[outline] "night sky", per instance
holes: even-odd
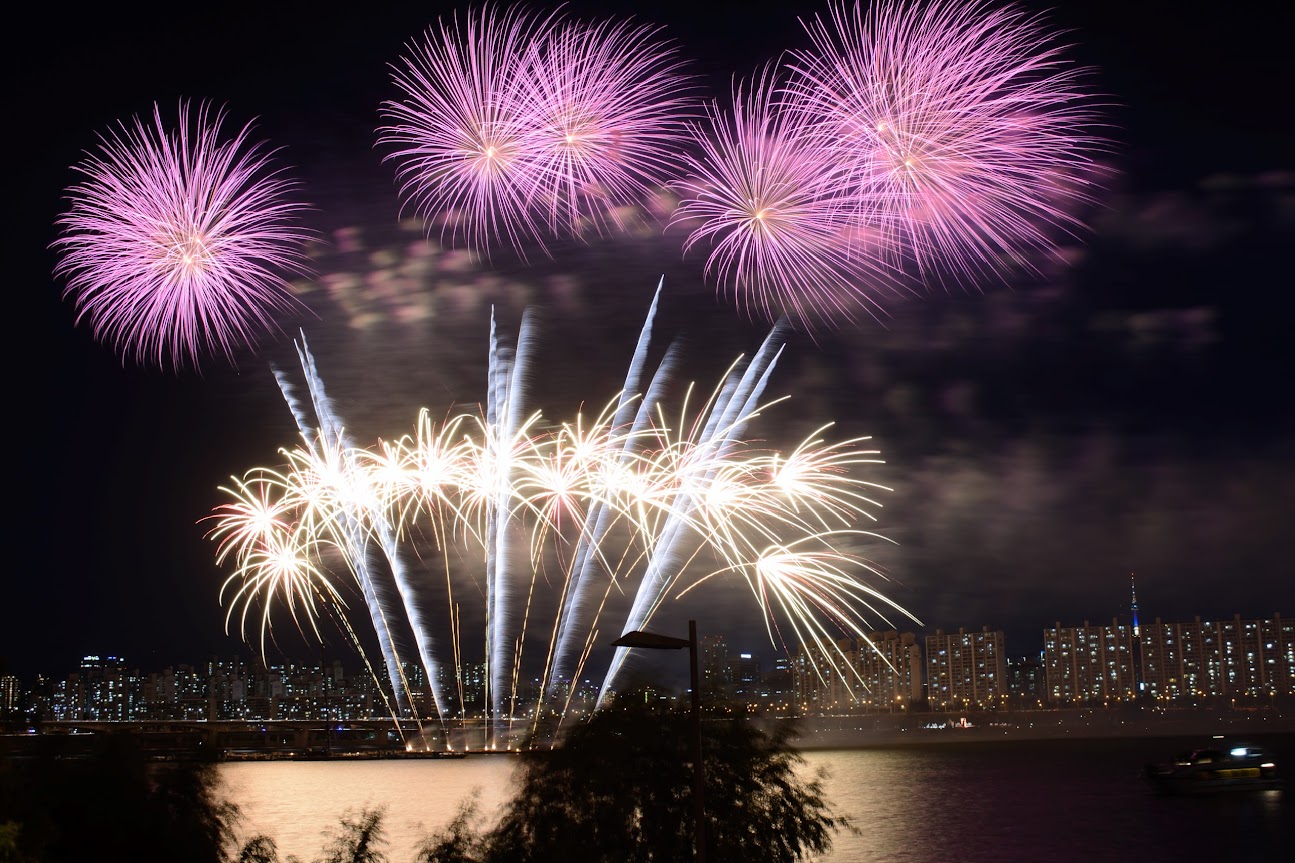
[[[475,264],[452,252],[435,252],[441,275],[423,283],[391,276],[428,247],[401,225],[393,171],[373,145],[380,101],[395,97],[387,67],[449,4],[364,4],[341,16],[313,4],[278,4],[262,17],[222,17],[217,7],[175,3],[160,14],[104,9],[75,17],[46,3],[36,23],[11,32],[9,84],[10,212],[11,382],[7,423],[17,478],[10,501],[12,554],[0,596],[0,664],[21,675],[66,672],[84,653],[117,654],[146,670],[251,650],[224,630],[219,571],[201,519],[223,500],[217,487],[296,442],[296,429],[269,369],[295,370],[292,336],[303,329],[347,427],[362,444],[407,432],[420,405],[442,411],[483,398],[489,308],[514,332],[524,307],[540,309],[543,330],[534,399],[557,418],[583,400],[599,406],[614,394],[658,279],[665,276],[660,344],[680,338],[691,377],[710,387],[736,353],[755,350],[769,325],[746,318],[702,282],[702,257],[681,255],[679,234],[557,247],[552,262]],[[897,543],[868,550],[892,580],[884,587],[926,626],[1006,629],[1010,654],[1037,652],[1044,626],[1127,619],[1129,575],[1136,572],[1142,619],[1295,614],[1289,535],[1295,514],[1291,241],[1295,231],[1295,159],[1285,34],[1257,3],[1226,4],[1200,16],[1178,4],[1077,2],[1046,8],[1108,103],[1111,179],[1085,234],[1039,276],[894,300],[880,320],[792,341],[769,390],[795,397],[763,433],[771,439],[834,418],[841,436],[872,435],[886,462],[875,478],[890,487],[877,529]],[[302,286],[311,314],[282,322],[286,335],[239,354],[235,367],[216,359],[181,375],[126,363],[76,323],[48,250],[80,157],[113,123],[186,98],[226,105],[234,128],[251,119],[315,207],[305,220],[319,235],[313,282]],[[808,45],[796,17],[826,10],[814,2],[758,12],[733,2],[699,14],[700,4],[656,3],[614,10],[666,26],[713,96],[781,51]],[[681,630],[689,617],[747,650],[772,655],[746,586],[733,584],[660,612],[661,631]],[[273,656],[311,657],[319,647],[292,637],[285,619]],[[346,659],[347,645],[332,632],[327,650]],[[581,2],[574,13],[613,10]]]

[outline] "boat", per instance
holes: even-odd
[[[1145,769],[1145,776],[1159,793],[1174,795],[1185,795],[1234,791],[1264,791],[1281,789],[1284,783],[1278,774],[1277,763],[1271,752],[1263,747],[1248,743],[1216,740],[1209,746],[1184,752],[1171,761],[1148,764]]]

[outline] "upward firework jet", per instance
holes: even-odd
[[[276,378],[301,432],[305,447],[289,455],[301,466],[293,475],[313,478],[329,506],[322,519],[333,546],[342,551],[360,587],[374,627],[397,702],[402,709],[409,710],[408,685],[401,677],[403,666],[396,651],[395,641],[386,613],[388,591],[374,565],[379,559],[391,576],[405,616],[408,620],[424,668],[428,669],[433,698],[439,715],[444,702],[431,642],[432,633],[423,625],[420,609],[390,522],[383,516],[367,473],[352,462],[358,454],[324,389],[324,385],[303,337],[297,348],[317,425],[311,425],[310,416],[295,398],[287,376],[276,372]]]
[[[653,318],[649,313],[622,391],[600,414],[553,426],[525,405],[533,338],[529,321],[509,345],[492,329],[488,392],[483,415],[458,414],[435,426],[424,409],[414,434],[361,451],[347,443],[303,345],[302,354],[318,425],[310,424],[288,395],[308,445],[292,451],[287,473],[256,469],[224,490],[235,498],[215,512],[218,560],[232,559],[236,569],[225,584],[244,622],[255,604],[264,626],[276,601],[303,615],[339,605],[342,590],[325,575],[338,560],[359,586],[389,666],[399,665],[393,621],[413,630],[422,667],[433,686],[433,709],[442,720],[471,714],[486,717],[502,741],[513,724],[563,716],[604,632],[646,627],[673,596],[725,574],[749,583],[774,643],[789,651],[802,644],[824,663],[837,662],[836,639],[865,634],[864,617],[902,610],[866,584],[873,567],[851,551],[873,536],[857,524],[873,517],[875,485],[857,474],[878,459],[861,438],[827,444],[821,429],[788,452],[753,447],[746,438],[749,426],[776,403],[763,400],[782,345],[778,326],[750,359],[739,358],[701,407],[665,405],[677,355],[670,350],[650,377],[647,361]],[[484,595],[484,690],[470,693],[463,657],[460,596]],[[405,568],[398,544],[416,543],[422,557],[445,565],[444,584]],[[618,649],[601,680],[599,704],[610,696],[622,676],[628,654]],[[434,639],[427,610],[435,604],[451,622],[449,632]],[[449,562],[475,547],[479,564],[455,571]],[[524,663],[526,646],[541,639],[540,657]],[[418,701],[408,692],[398,698],[402,710]],[[286,579],[277,560],[294,561]],[[393,688],[408,683],[392,675]]]
[[[779,343],[779,328],[775,328],[750,363],[738,374],[736,368],[727,378],[707,411],[706,421],[698,435],[688,442],[689,478],[665,521],[660,539],[655,543],[625,626],[626,631],[641,630],[659,607],[668,589],[679,577],[688,560],[686,540],[693,519],[699,517],[704,525],[708,515],[709,493],[718,487],[720,507],[728,504],[724,499],[728,491],[726,469],[731,451],[741,446],[746,426],[758,411],[759,400],[781,349]],[[601,702],[614,687],[628,651],[618,647],[598,697]],[[722,528],[726,531],[731,523],[721,517]]]
[[[136,361],[166,367],[198,366],[207,355],[217,352],[232,361],[235,348],[254,345],[265,332],[278,333],[277,316],[304,310],[282,275],[304,271],[303,243],[310,235],[292,222],[304,207],[287,197],[296,185],[272,167],[270,155],[258,145],[249,145],[250,125],[228,140],[221,135],[224,113],[180,103],[178,125],[169,129],[155,105],[152,125],[139,119],[102,138],[100,151],[76,166],[86,179],[69,190],[72,208],[58,221],[64,233],[54,244],[60,256],[55,272],[67,278],[65,294],[74,300],[80,319],[89,322],[97,338]]]

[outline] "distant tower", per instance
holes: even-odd
[[[1134,670],[1136,691],[1139,695],[1144,691],[1145,687],[1142,671],[1142,650],[1140,638],[1140,632],[1135,576],[1131,571],[1130,575],[1131,595],[1131,607],[1134,656]]]
[[[1135,639],[1140,638],[1140,632],[1138,614],[1138,605],[1136,595],[1136,585],[1134,573],[1130,573],[1131,593],[1131,610],[1132,616],[1133,632]]]

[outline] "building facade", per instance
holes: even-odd
[[[802,710],[808,712],[863,711],[885,711],[910,708],[911,703],[922,700],[922,662],[921,649],[914,632],[873,632],[860,639],[844,639],[835,643],[834,649],[826,650],[812,646],[802,649],[793,665],[793,675],[796,698]]]
[[[1204,622],[1199,616],[1187,623],[1166,623],[1157,618],[1152,624],[1142,626],[1142,679],[1147,696],[1163,701],[1241,696],[1255,698],[1295,695],[1295,621],[1276,615],[1268,619],[1244,619],[1237,615],[1230,619]]]
[[[1134,699],[1138,690],[1133,628],[1113,620],[1110,625],[1091,625],[1085,620],[1082,626],[1062,627],[1060,623],[1044,631],[1044,659],[1047,700],[1054,704],[1106,704]]]
[[[936,629],[936,634],[926,638],[927,700],[932,710],[967,709],[993,709],[1005,706],[1008,692],[1004,633],[986,626],[979,633],[961,629],[955,634]]]

